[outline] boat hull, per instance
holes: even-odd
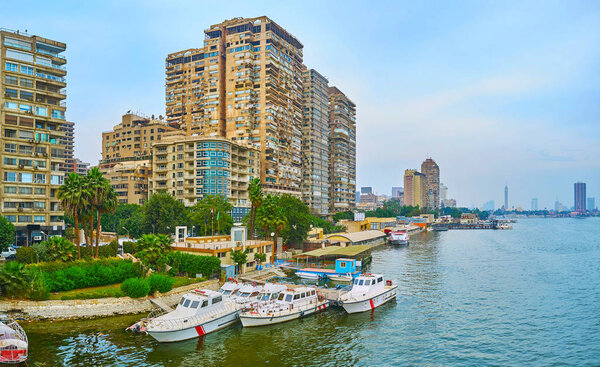
[[[409,241],[407,240],[390,240],[390,244],[395,245],[408,245],[409,243]]]
[[[301,311],[294,312],[288,313],[281,315],[263,316],[255,315],[240,315],[240,321],[244,327],[253,327],[271,325],[285,322],[297,319],[301,317],[307,316],[326,309],[329,307],[329,303],[330,302],[326,301],[315,306]]]
[[[148,334],[159,342],[173,342],[191,339],[211,333],[219,330],[234,324],[239,321],[238,310],[200,324],[188,327],[188,328],[170,331],[154,330],[147,330]]]
[[[392,300],[396,299],[397,289],[397,284],[383,292],[378,294],[370,298],[362,300],[356,301],[343,301],[342,306],[346,312],[350,314],[363,312],[372,310]]]

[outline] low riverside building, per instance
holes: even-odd
[[[461,216],[460,223],[463,224],[478,224],[479,221],[478,216],[477,214],[473,213],[462,213]]]
[[[230,202],[234,207],[232,211],[234,221],[242,218],[250,209],[251,204],[249,199],[248,188],[249,181],[260,175],[260,151],[252,146],[243,145],[222,137],[210,137],[193,135],[189,136],[178,134],[172,134],[153,144],[152,149],[152,177],[150,181],[150,193],[165,190],[186,206],[192,206],[207,194],[214,195],[221,194],[228,198]]]
[[[351,233],[357,232],[364,231],[369,229],[369,223],[365,220],[361,220],[357,221],[353,220],[340,220],[337,224],[343,226],[346,228],[346,232]]]
[[[343,247],[347,246],[366,245],[373,247],[385,244],[386,234],[381,231],[377,230],[369,230],[365,231],[352,233],[343,233],[329,234],[326,238],[330,244],[335,245],[339,245]]]
[[[369,217],[365,219],[368,223],[368,229],[373,230],[382,230],[389,227],[395,227],[396,225],[396,219],[395,217],[385,218],[381,218]]]

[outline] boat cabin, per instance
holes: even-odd
[[[196,314],[211,306],[216,305],[224,301],[221,292],[209,290],[197,290],[185,294],[180,300],[174,312],[180,315]]]
[[[355,273],[357,270],[357,262],[355,259],[343,258],[338,258],[337,260],[336,258],[335,268],[335,272],[340,274]]]
[[[354,279],[352,288],[350,292],[353,293],[365,293],[373,291],[383,289],[385,284],[389,283],[390,286],[392,281],[384,282],[384,278],[382,274],[372,274],[362,274]]]
[[[267,283],[258,295],[257,298],[259,301],[263,301],[276,300],[281,292],[285,291],[287,288],[286,286],[281,284],[277,284]]]
[[[245,284],[241,286],[237,292],[237,297],[244,299],[248,299],[252,297],[256,297],[259,294],[260,288],[257,287],[251,284]]]
[[[300,305],[316,302],[317,295],[316,288],[302,287],[300,288],[292,289],[288,289],[279,294],[277,299],[277,303],[283,304]]]
[[[226,281],[220,289],[221,290],[218,291],[224,295],[229,296],[236,295],[241,286],[241,285],[234,281]]]

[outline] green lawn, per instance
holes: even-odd
[[[84,288],[61,292],[51,293],[49,299],[52,300],[63,300],[88,299],[114,297],[123,297],[120,287],[121,283],[105,286]],[[184,277],[175,277],[173,288],[175,288],[198,282],[205,280],[205,278],[199,279]]]

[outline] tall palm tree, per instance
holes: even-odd
[[[89,196],[83,180],[81,178],[77,173],[70,173],[65,180],[63,185],[58,189],[57,196],[66,212],[70,215],[74,217],[75,235],[75,241],[78,251],[78,258],[81,259],[81,252],[78,229],[79,231],[79,220],[80,214],[85,206],[87,206],[89,201]]]
[[[94,231],[94,218],[96,209],[101,205],[104,199],[105,182],[102,174],[97,167],[93,167],[88,173],[85,180],[85,184],[90,194],[90,231],[92,238],[93,243]],[[98,243],[94,244],[97,248]],[[93,249],[92,247],[92,254],[94,254]]]
[[[98,192],[102,199],[102,200],[97,207],[98,218],[96,224],[96,257],[98,257],[99,249],[99,239],[101,228],[101,218],[103,213],[114,213],[117,205],[117,197],[116,193],[110,183],[106,178],[102,177],[103,183],[102,189]]]
[[[263,195],[262,191],[260,178],[255,178],[250,181],[248,186],[249,198],[251,202],[250,220],[249,227],[249,237],[251,240],[254,236],[255,225],[257,208],[262,204],[263,200]]]

